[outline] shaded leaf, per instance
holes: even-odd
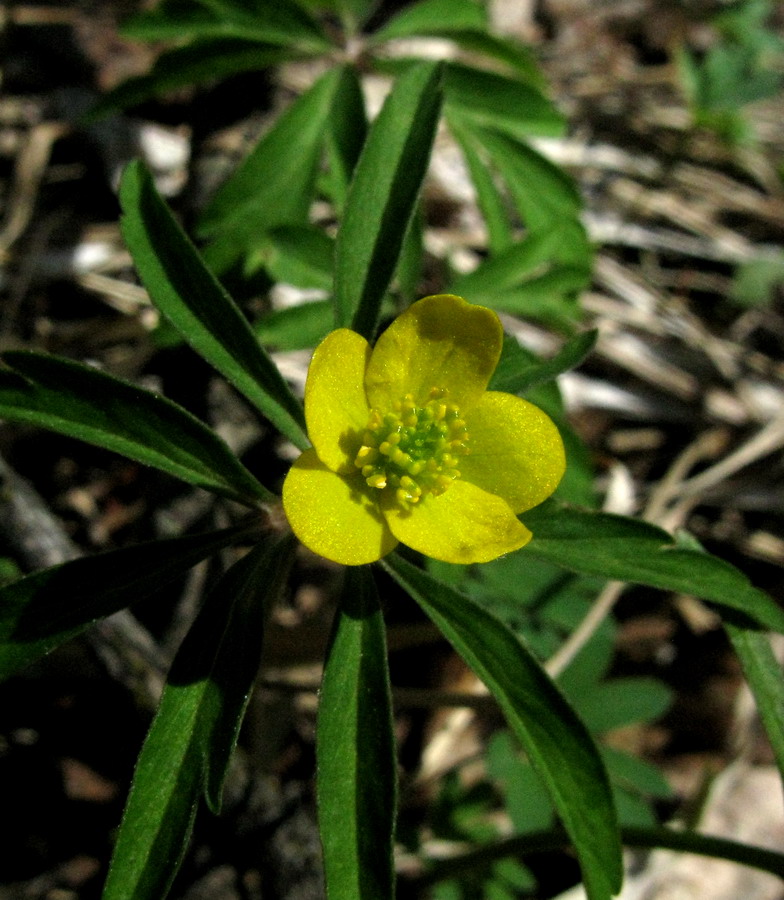
[[[472,138],[469,130],[460,128],[457,120],[446,117],[451,132],[459,144],[469,171],[470,176],[477,193],[477,202],[488,231],[488,249],[492,257],[507,249],[513,242],[514,234],[506,202],[496,182],[493,171],[480,153],[480,143]]]
[[[238,38],[208,38],[164,52],[158,57],[149,73],[128,79],[104,96],[92,109],[90,115],[96,117],[115,110],[132,106],[184,86],[211,83],[242,72],[258,70],[279,64],[293,57],[292,52],[286,48]]]
[[[304,303],[288,308],[275,311],[265,316],[255,324],[254,329],[260,340],[264,343],[285,351],[303,349],[314,347],[332,330],[334,322],[334,311],[331,299]]]
[[[178,40],[208,37],[234,37],[276,44],[295,46],[313,51],[331,50],[332,45],[325,36],[317,22],[298,5],[290,0],[253,0],[241,2],[228,2],[224,0],[164,0],[154,7],[130,18],[123,26],[122,33],[127,38],[146,41]]]
[[[374,335],[380,304],[397,264],[402,244],[428,164],[441,104],[441,66],[437,63],[419,63],[412,66],[398,80],[372,126],[355,171],[337,241],[335,280],[336,315],[338,327],[349,326],[369,338]]]
[[[561,136],[565,129],[565,120],[550,101],[536,88],[520,80],[457,63],[449,63],[446,68],[444,82],[444,103],[447,116],[453,113],[465,122],[478,126],[486,126],[520,140],[525,140],[534,135]]]
[[[332,274],[334,251],[334,240],[321,229],[311,225],[288,225],[275,228],[266,234],[264,248],[257,253],[258,260],[271,275],[276,282],[281,282],[303,288],[331,291],[333,279]]]
[[[367,135],[368,125],[363,93],[358,74],[354,67],[347,67],[344,75],[335,94],[326,128],[326,144],[328,163],[328,173],[322,180],[322,184],[331,196],[339,215],[344,210],[352,177]]]
[[[775,755],[776,762],[783,779],[784,777],[784,677],[781,666],[774,654],[767,634],[725,621],[724,626],[741,663],[744,674],[754,695],[758,710]]]
[[[266,604],[274,600],[287,573],[290,554],[278,543],[257,547],[228,570],[210,594],[176,655],[155,717],[139,757],[103,896],[104,900],[164,900],[186,849],[199,799],[204,792],[211,809],[217,813],[226,773],[260,662]]]
[[[474,135],[487,152],[493,164],[503,179],[526,227],[535,231],[543,229],[556,229],[566,221],[576,219],[581,207],[581,199],[572,179],[562,170],[532,148],[492,128],[475,126],[462,116],[457,117],[453,111],[452,118],[460,118],[460,127],[472,129]]]
[[[368,567],[348,568],[325,667],[319,703],[317,746],[319,821],[323,848],[327,895],[334,900],[377,900],[394,897],[393,857],[396,784],[396,761],[384,625],[375,585]]]
[[[139,600],[185,572],[211,554],[242,539],[249,534],[249,525],[242,525],[208,534],[155,541],[71,561],[27,576],[0,589],[0,678],[7,677],[76,635],[98,619],[109,615]]]
[[[598,331],[594,329],[579,334],[566,342],[554,356],[546,360],[532,358],[526,353],[516,354],[512,348],[507,349],[510,342],[520,348],[514,338],[505,335],[504,346],[505,350],[489,384],[489,389],[511,393],[524,394],[536,385],[542,384],[579,365],[592,351],[598,337]]]
[[[619,889],[622,876],[619,833],[606,772],[590,735],[538,662],[506,626],[471,599],[440,583],[393,553],[381,563],[421,606],[474,671],[486,684],[499,703],[512,729],[547,786],[554,804],[575,846],[590,900],[608,900]]]
[[[341,95],[342,82],[353,79],[347,68],[336,67],[325,74],[282,113],[236,170],[215,193],[198,222],[197,231],[200,236],[217,240],[205,250],[205,257],[214,271],[223,272],[271,229],[281,225],[306,223],[315,188],[317,168],[321,159],[325,135],[335,97]]]
[[[784,613],[768,595],[752,586],[747,577],[727,562],[702,551],[678,546],[668,533],[657,527],[632,518],[559,506],[551,502],[547,502],[525,514],[525,522],[534,534],[525,551],[573,571],[686,593],[717,603],[729,612],[740,613],[746,621],[752,620],[772,630],[784,631]]]
[[[217,369],[266,416],[287,437],[302,450],[309,445],[304,433],[304,415],[301,407],[272,361],[261,348],[244,316],[205,265],[198,253],[158,194],[148,172],[138,161],[129,165],[123,176],[120,193],[123,210],[122,231],[141,278],[153,301],[192,347]]]
[[[171,401],[89,367],[54,357],[22,352],[8,352],[1,357],[14,371],[0,369],[0,418],[31,423],[103,447],[164,471],[193,485],[222,494],[247,505],[274,498],[237,459],[229,448],[217,435],[184,409]]]

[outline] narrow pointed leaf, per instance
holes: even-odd
[[[473,0],[420,0],[420,2],[412,4],[401,11],[373,35],[372,42],[377,43],[395,39],[412,37],[430,33],[469,29],[482,30],[487,29],[487,15],[483,5]]]
[[[227,571],[210,594],[174,660],[159,706],[139,759],[103,896],[104,900],[164,900],[187,847],[195,813],[202,793],[206,792],[209,805],[217,812],[223,782],[260,661],[266,601],[279,591],[290,556],[276,543],[253,550]]]
[[[220,438],[186,410],[169,400],[86,366],[54,357],[22,352],[7,352],[1,359],[12,369],[0,369],[0,418],[31,423],[115,451],[144,464],[154,466],[191,484],[229,497],[247,505],[274,498],[244,467]]]
[[[333,199],[338,213],[342,215],[347,199],[351,180],[367,134],[368,124],[361,84],[356,68],[346,66],[345,73],[335,94],[327,125],[326,136],[326,143],[329,173],[325,177],[324,182]]]
[[[473,132],[488,154],[492,162],[504,180],[526,227],[535,231],[555,228],[566,219],[574,219],[580,211],[581,199],[573,181],[566,173],[531,147],[491,127],[478,127],[470,123]],[[464,127],[469,124],[468,120],[462,119]]]
[[[669,534],[655,526],[631,518],[564,507],[548,502],[524,515],[524,520],[534,534],[525,551],[572,571],[687,593],[718,604],[730,612],[741,613],[746,622],[754,621],[769,629],[784,632],[784,611],[765,593],[753,587],[745,575],[728,563],[703,551],[677,545]]]
[[[337,241],[335,283],[336,318],[338,326],[350,327],[369,338],[374,335],[381,301],[397,264],[404,236],[414,211],[418,195],[428,164],[441,104],[441,65],[437,63],[416,63],[399,78],[372,126],[355,171]]]
[[[195,3],[185,4],[168,0],[129,19],[123,26],[122,33],[128,38],[147,41],[181,40],[202,37],[235,37],[295,47],[303,50],[322,51],[333,47],[316,21],[291,0],[256,0],[252,3],[235,3],[210,0],[199,0]]]
[[[396,764],[384,625],[376,589],[368,568],[348,569],[325,668],[319,704],[317,746],[319,821],[323,850],[327,894],[331,900],[380,900],[393,897],[393,850],[396,782]]]
[[[261,348],[244,316],[209,270],[159,195],[147,170],[137,161],[129,165],[123,176],[120,193],[123,210],[122,231],[141,278],[153,301],[190,345],[217,369],[267,417],[288,438],[302,450],[308,445],[304,432],[304,415],[300,406],[272,361]]]
[[[768,634],[725,621],[724,626],[741,663],[746,678],[755,698],[758,711],[771,744],[780,773],[784,779],[784,676],[781,665],[774,655]]]
[[[461,128],[459,117],[446,116],[450,130],[460,146],[477,194],[477,202],[488,230],[488,249],[492,257],[507,249],[513,242],[514,236],[506,201],[494,179],[494,173],[480,154],[479,143],[471,137],[469,130]]]
[[[297,350],[315,347],[332,329],[334,324],[334,312],[331,300],[324,300],[305,303],[272,312],[256,323],[254,330],[264,344],[272,346],[281,351]]]
[[[218,237],[221,241],[236,245],[235,256],[240,254],[254,235],[280,225],[306,222],[313,195],[318,164],[321,158],[324,136],[334,98],[344,80],[350,77],[342,67],[336,67],[325,74],[283,112],[237,169],[216,192],[201,217],[197,230],[201,237]]]
[[[538,662],[507,626],[470,598],[441,583],[393,553],[382,563],[403,588],[415,599],[474,671],[485,683],[500,705],[512,729],[548,788],[552,800],[577,851],[589,900],[609,900],[620,887],[622,872],[620,837],[608,778],[600,756],[590,734]]]
[[[93,623],[141,599],[182,574],[213,553],[240,540],[248,534],[248,526],[244,525],[208,534],[156,541],[78,559],[27,576],[0,589],[0,678],[5,678],[49,652]]]
[[[533,136],[562,136],[565,129],[565,120],[552,103],[539,90],[520,80],[457,63],[449,63],[446,68],[444,82],[444,98],[445,114],[455,113],[465,120],[479,126],[487,126],[520,140],[525,140]]]
[[[294,57],[292,51],[287,48],[239,38],[205,38],[165,52],[158,57],[151,71],[147,74],[127,79],[101,98],[91,111],[91,117],[97,117],[112,111],[129,107],[187,85],[198,85],[215,82],[241,72],[260,70],[283,62]]]
[[[546,360],[529,358],[525,355],[517,355],[510,352],[505,362],[503,352],[502,357],[489,385],[489,389],[511,393],[524,393],[579,365],[592,351],[598,337],[598,330],[593,329],[581,333],[566,342],[554,356]],[[517,344],[513,338],[505,336],[504,348],[510,340]]]

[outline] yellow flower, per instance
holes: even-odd
[[[554,491],[565,469],[563,445],[556,426],[541,410],[515,395],[485,390],[500,357],[504,331],[495,312],[451,295],[435,295],[416,302],[390,325],[372,349],[362,336],[346,328],[332,332],[317,346],[309,369],[305,392],[305,411],[308,434],[313,446],[296,459],[283,486],[283,505],[291,527],[302,543],[318,554],[344,565],[372,563],[390,552],[400,542],[435,559],[462,564],[489,561],[525,545],[532,535],[516,516],[540,503]]]

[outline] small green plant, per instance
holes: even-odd
[[[783,83],[782,60],[784,56],[784,42],[768,24],[773,12],[773,4],[767,0],[738,0],[711,21],[718,38],[701,57],[684,48],[678,57],[682,82],[696,125],[710,129],[732,144],[747,143],[754,138],[753,132],[744,113],[744,107],[753,102],[771,97],[780,91]]]
[[[371,34],[361,32],[374,4],[364,2],[300,3],[167,0],[130,26],[138,37],[181,40],[146,80],[119,90],[113,101],[285,59],[321,57],[332,66],[283,112],[209,203],[196,227],[204,252],[185,234],[140,162],[127,167],[120,190],[123,236],[152,301],[174,330],[301,454],[285,482],[283,501],[204,424],[173,402],[83,364],[36,353],[5,352],[0,370],[0,417],[48,428],[128,456],[214,494],[234,519],[230,527],[114,550],[38,572],[0,588],[0,673],[6,678],[83,630],[229,546],[235,558],[208,596],[174,659],[160,705],[139,758],[104,895],[105,900],[162,900],[185,852],[197,805],[220,810],[223,783],[263,652],[264,621],[286,587],[298,541],[346,566],[324,669],[317,725],[317,789],[327,891],[331,898],[382,900],[395,894],[396,763],[384,620],[378,586],[393,582],[414,599],[496,698],[512,736],[497,737],[489,772],[497,784],[526,779],[542,797],[536,833],[512,845],[484,831],[497,879],[508,889],[525,884],[526,872],[510,858],[542,846],[574,848],[590,900],[608,900],[621,888],[621,840],[723,856],[783,874],[783,855],[650,826],[644,799],[662,788],[645,769],[600,750],[596,737],[615,724],[590,704],[594,692],[612,692],[623,712],[629,685],[599,681],[605,668],[593,659],[590,697],[577,660],[557,685],[539,662],[575,627],[596,584],[612,578],[697,595],[718,608],[754,690],[780,766],[784,766],[783,681],[764,631],[784,631],[784,613],[735,567],[647,523],[596,511],[586,457],[566,422],[555,377],[590,353],[596,334],[580,332],[577,293],[590,274],[590,249],[578,220],[579,199],[571,180],[526,144],[527,135],[562,129],[524,49],[488,34],[483,6],[470,0],[422,0]],[[443,294],[415,303],[423,254],[421,192],[438,123],[444,122],[462,149],[487,227],[486,259],[468,275],[444,271]],[[325,290],[323,301],[253,322],[218,279],[235,275],[246,287],[257,274]],[[499,69],[385,56],[381,50],[394,38],[440,34]],[[502,332],[496,312],[513,312],[550,322],[565,334],[563,349],[552,359],[539,359]],[[277,369],[260,336],[281,345],[321,343],[312,363],[303,407]],[[359,79],[366,67],[393,72],[391,91],[375,121],[368,125]],[[329,202],[338,237],[308,219],[315,198]],[[537,596],[553,603],[537,630],[526,628],[526,608]],[[658,685],[635,686],[650,715],[667,701]],[[509,813],[523,825],[511,793]],[[389,309],[400,315],[383,331]]]

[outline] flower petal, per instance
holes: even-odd
[[[433,295],[414,303],[392,323],[377,341],[369,362],[365,382],[368,400],[371,406],[384,410],[390,409],[393,403],[410,392],[418,405],[424,405],[432,387],[448,388],[450,400],[456,403],[463,412],[479,400],[498,362],[503,339],[503,331],[497,315],[487,308],[471,305],[461,298],[451,295]]]
[[[361,476],[350,478],[333,472],[320,461],[314,449],[304,451],[290,469],[283,486],[283,506],[291,528],[302,543],[314,552],[343,565],[357,565],[374,562],[393,550],[397,543],[377,506],[362,488]]]
[[[463,479],[503,498],[515,513],[520,513],[537,505],[553,493],[565,471],[565,454],[559,431],[550,418],[536,406],[516,396],[500,392],[486,392],[478,403],[465,416],[469,438],[470,454],[459,459],[459,468]]]
[[[355,472],[353,461],[369,416],[364,386],[365,372],[371,349],[363,337],[349,329],[340,329],[330,333],[316,348],[309,367],[305,390],[305,411],[308,434],[322,462],[335,472]]]
[[[382,496],[381,507],[392,532],[401,542],[430,557],[447,562],[465,564],[489,561],[521,547],[531,539],[531,533],[514,515],[505,501],[466,481],[458,480],[438,497],[429,496],[406,512],[396,504],[393,493],[385,491]]]

